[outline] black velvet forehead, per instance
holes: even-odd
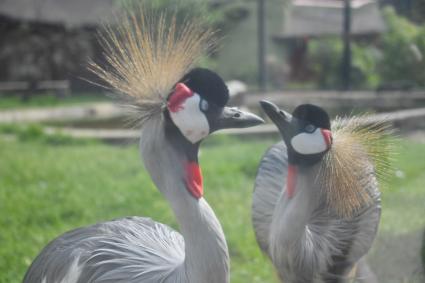
[[[309,104],[304,104],[299,106],[294,110],[292,114],[295,118],[306,121],[306,122],[311,124],[319,128],[328,129],[330,130],[330,120],[328,115],[325,110],[317,106]]]
[[[229,99],[229,93],[228,89],[223,80],[219,75],[212,71],[207,69],[201,68],[194,68],[179,81],[185,84],[193,91],[209,102],[215,104],[220,107],[224,107],[227,103]]]

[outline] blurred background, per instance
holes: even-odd
[[[20,282],[26,269],[42,247],[55,237],[70,229],[128,215],[144,215],[177,228],[171,211],[142,168],[137,148],[138,131],[125,122],[123,109],[112,103],[109,91],[87,81],[98,81],[86,70],[89,58],[101,63],[103,51],[97,40],[97,33],[105,23],[114,25],[114,15],[130,1],[124,0],[0,0],[0,282]],[[231,95],[231,103],[261,114],[258,103],[259,99],[270,99],[290,112],[300,103],[313,103],[323,107],[333,116],[368,112],[378,117],[386,117],[400,136],[394,175],[383,189],[383,215],[378,237],[369,255],[369,261],[381,282],[424,282],[425,242],[424,238],[425,212],[425,0],[179,0],[155,0],[153,6],[159,10],[173,8],[178,1],[182,18],[193,13],[205,15],[207,25],[217,30],[218,47],[199,64],[215,70],[227,80]],[[268,124],[260,127],[217,134],[207,140],[201,156],[205,181],[206,196],[223,224],[232,258],[232,282],[278,282],[269,262],[260,252],[255,241],[250,220],[251,195],[257,166],[264,151],[280,139],[274,126]]]

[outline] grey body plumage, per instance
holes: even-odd
[[[74,282],[185,282],[186,281],[167,281],[168,275],[174,273],[184,260],[184,241],[181,235],[165,225],[155,222],[149,218],[135,217],[128,217],[94,225],[89,227],[76,229],[66,233],[48,245],[36,259],[25,277],[24,282],[63,282],[68,273],[73,273],[77,275]],[[76,266],[72,269],[70,263],[77,262]]]
[[[320,193],[319,183],[315,178],[316,174],[311,172],[318,169],[311,168],[309,173],[305,174],[304,189],[297,188],[298,194],[288,203],[285,194],[285,182],[288,163],[286,145],[282,141],[268,149],[259,166],[255,184],[252,211],[252,219],[258,243],[260,247],[272,260],[283,282],[306,282],[346,282],[346,277],[353,267],[368,251],[375,237],[379,222],[381,209],[380,202],[380,196],[372,168],[364,178],[365,186],[373,200],[368,206],[359,211],[351,218],[343,219],[337,216],[326,204],[326,200]],[[294,229],[295,225],[299,225],[298,234],[291,237],[295,242],[286,242],[281,236]],[[290,215],[292,211],[296,211],[284,221],[285,215]],[[293,225],[287,225],[289,220]]]
[[[391,148],[385,139],[387,129],[384,123],[365,127],[356,116],[343,123],[336,122],[332,127],[327,113],[319,107],[307,104],[297,107],[292,115],[280,109],[272,103],[262,100],[261,106],[280,131],[283,141],[272,146],[265,154],[260,163],[256,177],[252,208],[252,220],[258,244],[264,253],[268,255],[275,267],[282,282],[288,283],[327,282],[348,282],[355,277],[359,282],[376,282],[376,278],[367,265],[364,257],[369,250],[377,233],[381,212],[381,203],[377,176],[384,175],[388,168],[387,158]],[[357,275],[352,274],[357,266]]]

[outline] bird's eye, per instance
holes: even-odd
[[[200,107],[201,111],[205,112],[209,109],[209,105],[207,101],[203,99],[201,99],[200,103]]]
[[[305,127],[305,131],[308,133],[313,133],[316,129],[316,127],[310,124]]]

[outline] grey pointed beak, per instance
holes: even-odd
[[[263,100],[259,102],[264,111],[271,120],[277,125],[283,123],[290,123],[292,119],[292,115],[287,112],[282,110],[277,106],[273,103],[265,100]]]
[[[252,113],[244,111],[234,107],[224,107],[220,115],[216,120],[213,127],[212,126],[212,131],[223,129],[234,128],[243,128],[255,126],[264,123],[264,120],[258,116]]]
[[[277,127],[282,136],[285,141],[289,141],[291,136],[296,132],[296,126],[297,122],[295,118],[293,118],[291,114],[281,109],[273,103],[265,100],[261,100],[260,104],[264,111],[271,120]]]

